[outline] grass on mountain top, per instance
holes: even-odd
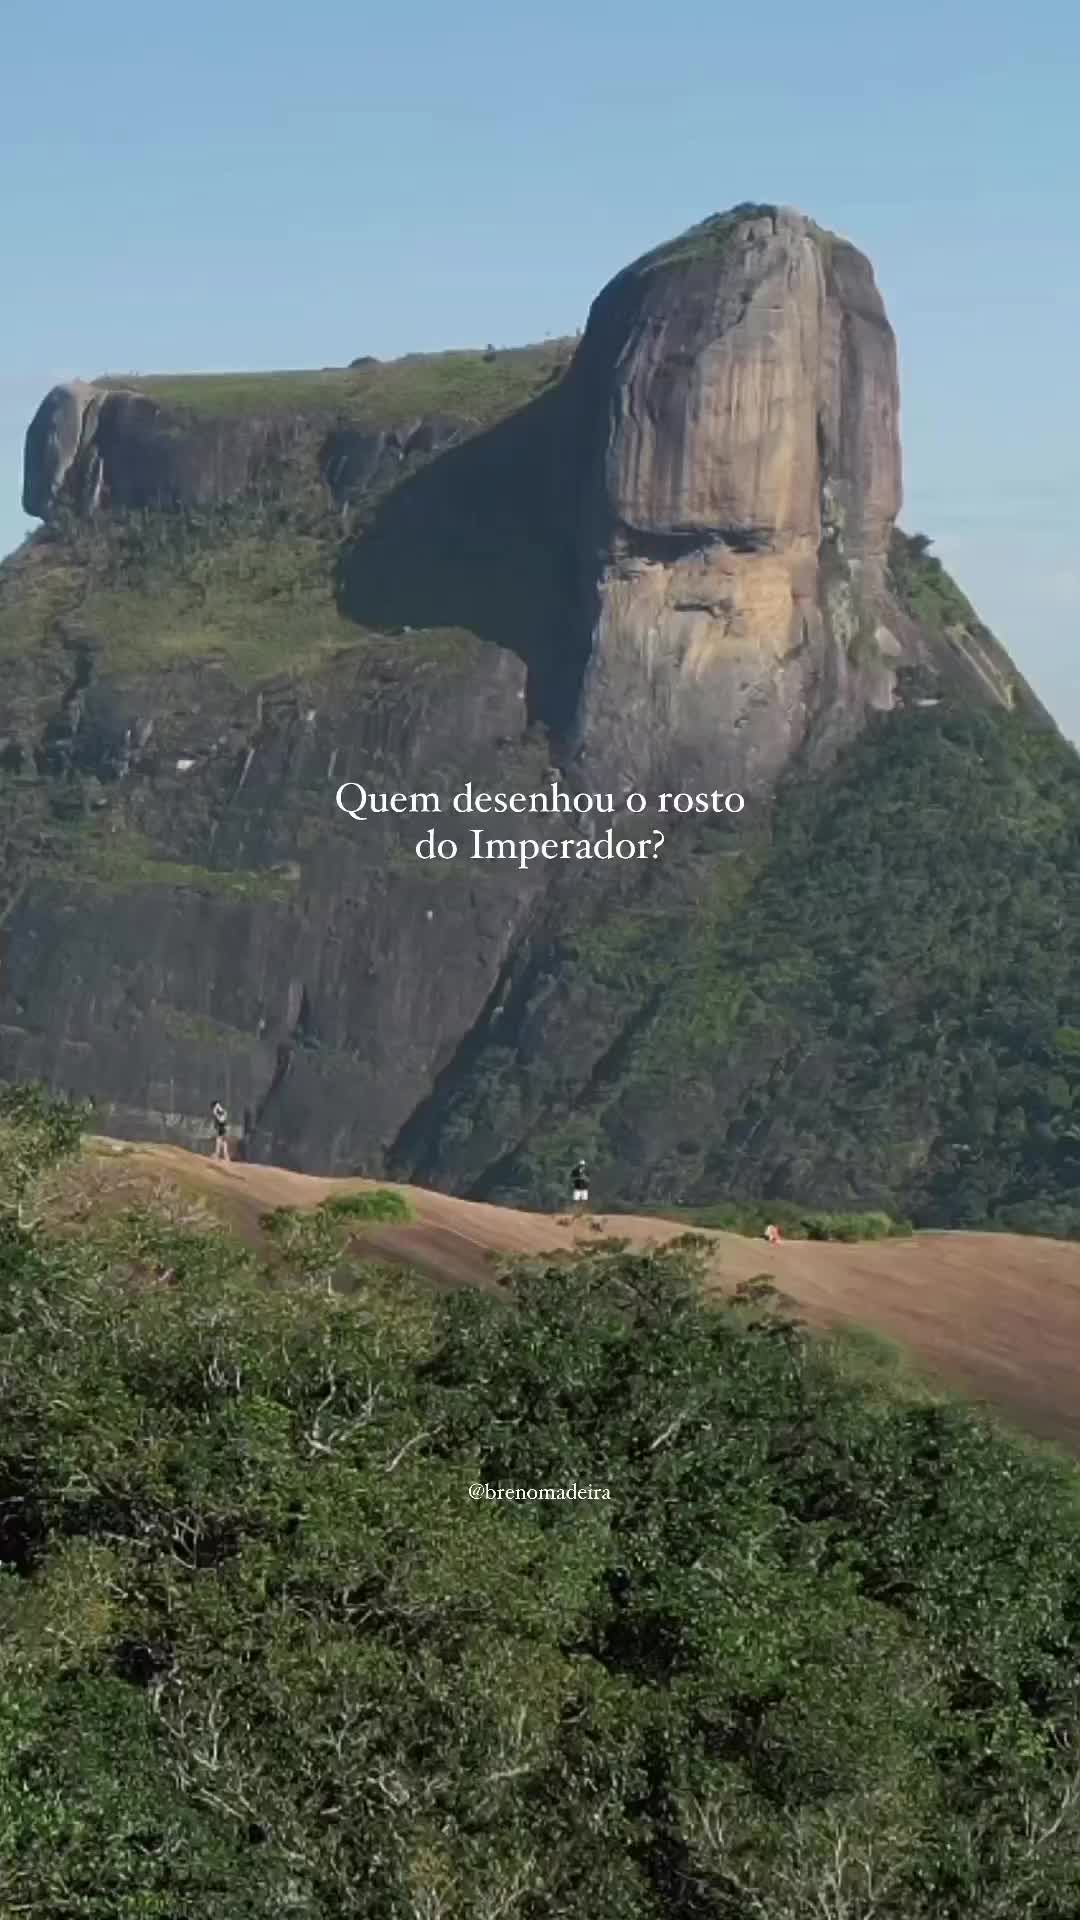
[[[748,222],[773,217],[793,210],[767,203],[743,203],[725,212],[712,215],[649,251],[625,270],[631,276],[718,259],[723,256],[737,230]],[[841,237],[807,219],[806,228],[827,263]]]
[[[734,232],[748,220],[775,215],[779,208],[770,204],[744,203],[723,213],[714,214],[647,252],[626,270],[633,275],[716,257],[725,251]]]
[[[498,350],[490,360],[479,350],[410,355],[364,367],[225,373],[102,376],[96,384],[141,392],[172,409],[202,417],[304,413],[344,418],[359,425],[387,426],[426,414],[445,413],[465,415],[486,426],[519,407],[559,376],[569,362],[574,342],[562,339],[531,346]]]
[[[100,1230],[118,1215],[134,1209],[149,1209],[157,1220],[179,1229],[205,1233],[220,1229],[221,1219],[195,1179],[185,1179],[181,1170],[159,1166],[141,1156],[137,1146],[120,1147],[84,1135],[80,1153],[44,1170],[33,1188],[33,1211],[48,1221],[49,1233],[60,1238]]]

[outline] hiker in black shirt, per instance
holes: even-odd
[[[588,1173],[584,1160],[578,1160],[571,1172],[571,1181],[572,1197],[574,1205],[582,1205],[587,1204],[589,1196],[588,1189]]]
[[[214,1103],[211,1110],[215,1131],[214,1158],[229,1163],[228,1132],[227,1134],[228,1119],[227,1110],[219,1100]]]

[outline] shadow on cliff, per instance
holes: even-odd
[[[441,455],[393,491],[374,510],[371,520],[346,546],[339,567],[338,594],[343,613],[375,628],[461,628],[517,654],[526,663],[528,715],[558,735],[566,732],[576,708],[586,657],[586,627],[580,616],[573,459],[567,457],[567,398],[560,388],[542,396],[508,420]]]

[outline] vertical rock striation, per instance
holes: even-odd
[[[588,661],[575,733],[579,764],[590,778],[629,786],[665,778],[767,786],[794,756],[853,731],[869,707],[890,705],[895,642],[881,624],[885,560],[901,493],[896,347],[869,264],[855,249],[788,209],[742,208],[712,219],[622,271],[598,297],[567,385],[581,483],[579,531]]]

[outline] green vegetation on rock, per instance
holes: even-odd
[[[956,627],[978,629],[983,627],[970,603],[937,557],[929,552],[931,541],[924,534],[907,535],[897,528],[893,534],[890,547],[889,564],[891,582],[906,610],[929,631],[943,635]]]
[[[388,1187],[337,1195],[321,1203],[321,1209],[332,1219],[351,1223],[396,1221],[405,1222],[412,1218],[412,1209],[406,1195]]]
[[[98,674],[158,673],[176,663],[221,662],[233,683],[242,687],[275,675],[299,673],[362,641],[362,631],[339,612],[335,595],[335,531],[322,501],[278,503],[251,501],[231,507],[160,514],[125,512],[66,530],[58,571],[69,597],[59,605],[60,586],[47,587],[51,555],[44,561],[40,621],[46,636],[59,615],[88,648]],[[29,630],[24,607],[21,648],[25,651]]]
[[[644,255],[626,271],[632,275],[708,259],[724,251],[736,230],[747,221],[776,215],[778,208],[770,204],[743,203],[728,211],[710,216]]]
[[[366,1191],[333,1196],[314,1208],[281,1206],[263,1215],[260,1223],[276,1252],[276,1277],[279,1283],[303,1282],[332,1294],[338,1284],[349,1290],[351,1274],[347,1253],[359,1229],[378,1222],[407,1222],[413,1215],[407,1197],[392,1189],[377,1188]]]
[[[351,367],[288,371],[137,376],[109,375],[95,384],[139,392],[184,415],[227,417],[289,415],[343,418],[357,425],[388,426],[427,414],[459,414],[485,426],[521,406],[565,370],[574,343],[569,340],[553,340],[532,346],[497,350],[494,354],[473,350],[408,355],[395,360]]]
[[[673,1210],[665,1217],[686,1221],[687,1227],[729,1231],[756,1237],[762,1235],[768,1224],[774,1223],[787,1239],[846,1242],[873,1241],[891,1237],[907,1237],[913,1230],[909,1222],[896,1220],[882,1211],[833,1213],[799,1207],[787,1200],[739,1202]]]
[[[252,1035],[202,1015],[167,1007],[160,1011],[161,1025],[170,1039],[181,1045],[208,1052],[215,1051],[220,1055],[242,1055],[249,1052],[252,1044]]]
[[[295,897],[297,881],[291,873],[268,870],[217,869],[181,862],[154,848],[133,828],[116,818],[105,821],[90,821],[67,836],[65,851],[58,851],[53,871],[70,886],[122,893],[143,888],[167,888],[217,895],[234,900],[289,901]]]

